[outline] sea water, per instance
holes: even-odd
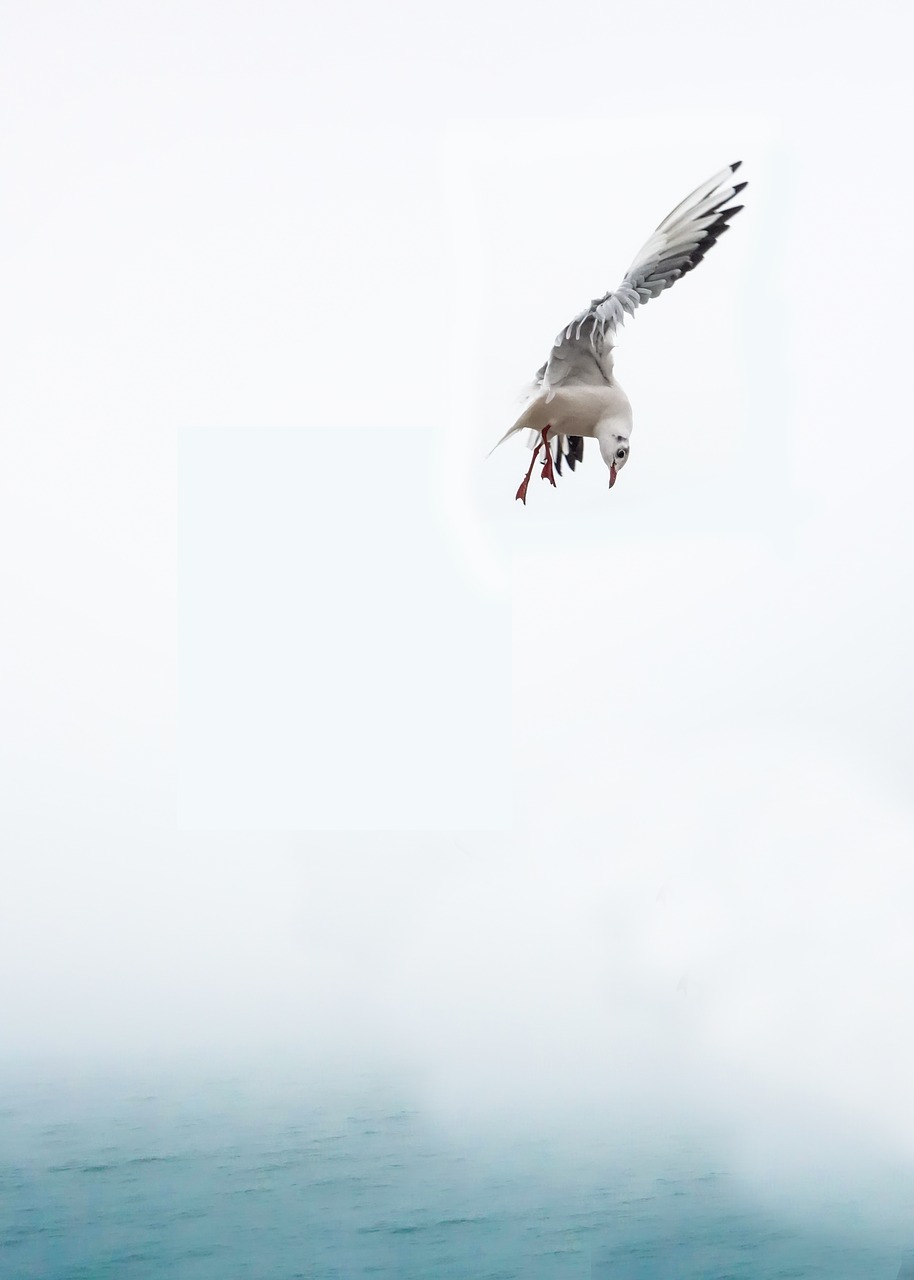
[[[750,1195],[723,1163],[691,1141],[665,1134],[640,1141],[638,1124],[627,1131],[585,1124],[568,1142],[535,1117],[509,1128],[442,1124],[432,1111],[410,1105],[408,1094],[366,1079],[344,1086],[293,1080],[274,1090],[260,1081],[180,1075],[65,1080],[37,1075],[5,1084],[0,1092],[0,1272],[4,1280],[153,1280],[254,1280],[468,1277],[490,1280],[721,1280],[823,1277],[832,1280],[895,1280],[913,1236],[903,1213],[845,1199],[797,1212]]]

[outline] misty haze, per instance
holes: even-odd
[[[3,20],[1,95],[7,108],[2,496],[4,567],[3,892],[0,896],[0,1272],[19,1277],[527,1277],[711,1280],[789,1276],[895,1280],[914,1244],[914,812],[911,801],[912,528],[905,245],[910,221],[908,16],[884,3],[862,11],[770,6],[751,28],[728,9],[519,10],[301,12],[279,5],[225,10],[206,3],[138,10],[10,7]],[[740,154],[750,183],[741,215],[705,262],[618,330],[614,365],[635,410],[631,458],[610,492],[596,439],[554,489],[533,472],[526,507],[513,498],[531,456],[516,438],[493,453],[559,326],[617,283],[652,226],[704,176]]]

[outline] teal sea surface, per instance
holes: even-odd
[[[883,1280],[896,1280],[912,1239],[903,1210],[907,1190],[895,1182],[896,1208],[889,1213],[844,1199],[796,1214],[752,1198],[725,1167],[685,1141],[649,1142],[595,1130],[568,1143],[537,1135],[537,1124],[498,1136],[446,1126],[373,1085],[322,1093],[305,1085],[272,1093],[232,1081],[113,1083],[53,1083],[36,1079],[4,1085],[0,1099],[0,1275],[15,1280],[135,1280],[360,1279],[423,1280],[432,1277],[526,1280],[604,1277],[616,1280]]]

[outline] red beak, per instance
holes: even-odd
[[[617,475],[617,471],[615,465],[611,464],[610,467],[610,473],[609,488],[611,489],[616,481]]]

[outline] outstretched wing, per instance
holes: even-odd
[[[547,391],[547,400],[564,383],[608,384],[612,379],[612,351],[616,327],[623,322],[626,313],[633,315],[636,307],[659,294],[696,266],[728,226],[731,218],[744,206],[727,204],[748,184],[733,184],[732,179],[742,162],[735,162],[700,186],[666,217],[640,251],[619,287],[592,302],[557,336],[548,360],[537,374],[537,383]]]

